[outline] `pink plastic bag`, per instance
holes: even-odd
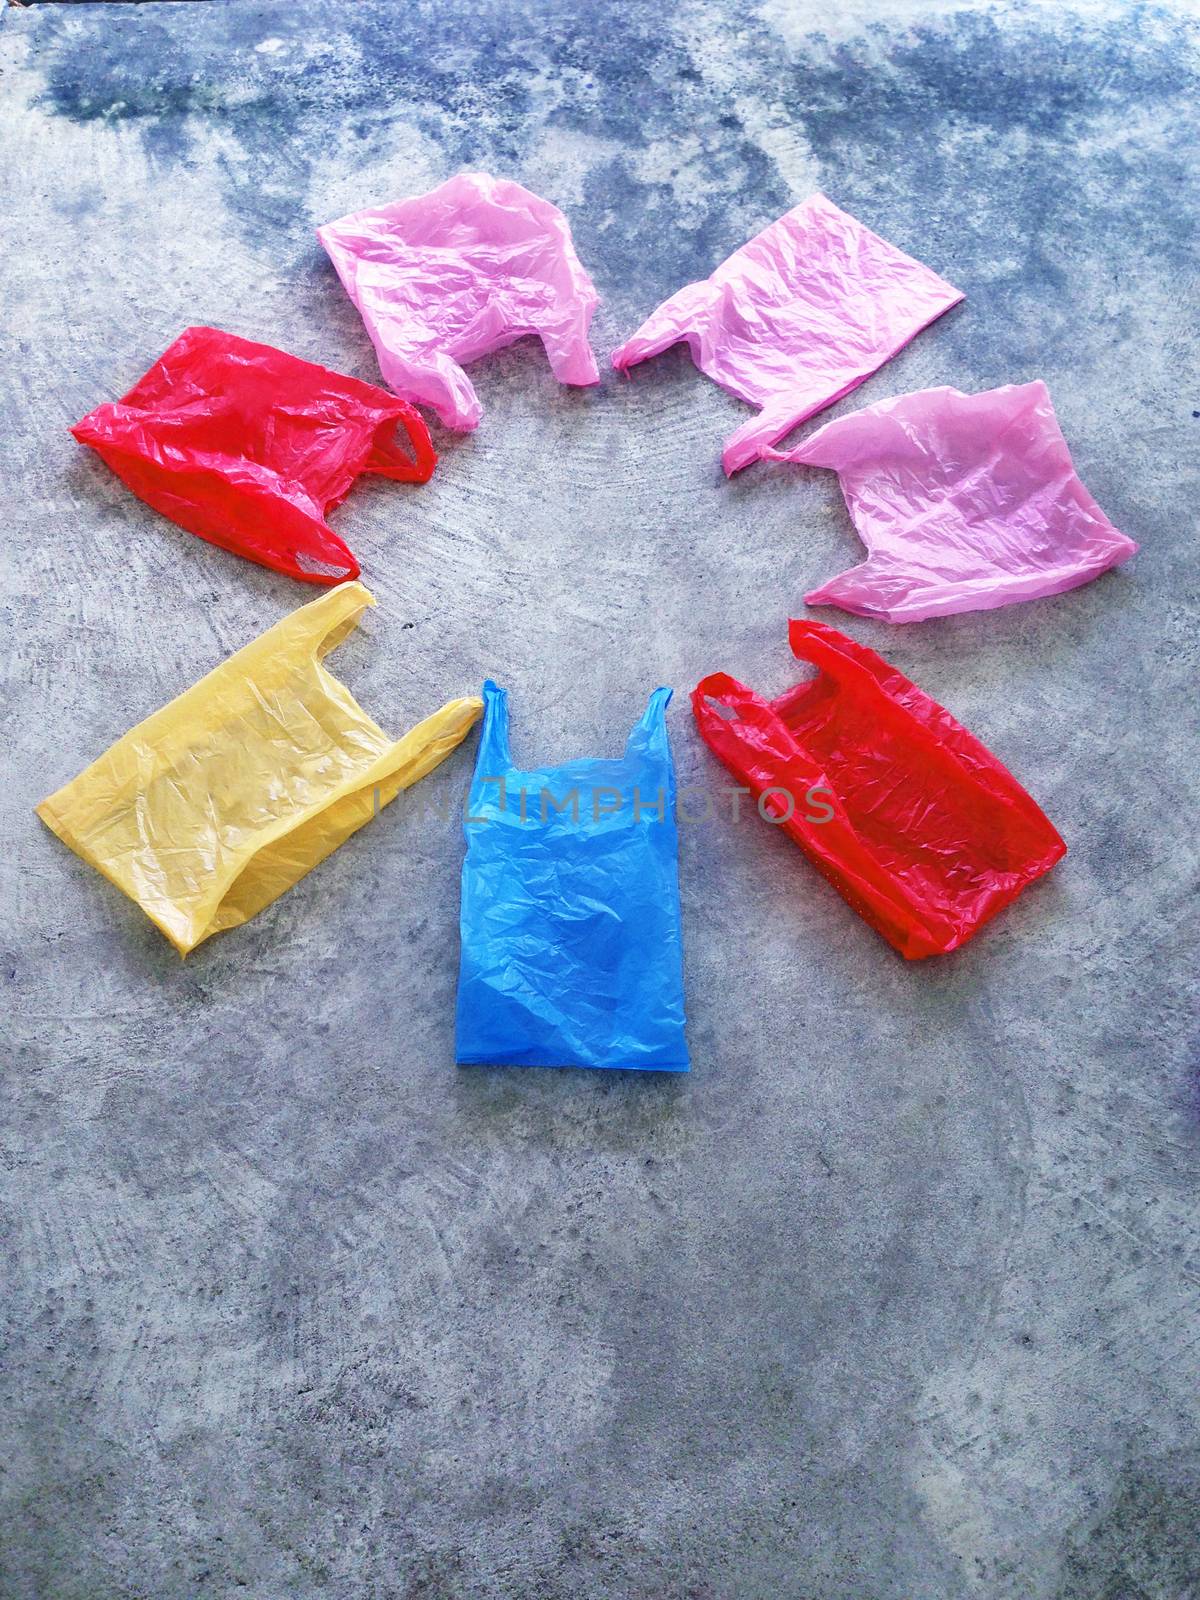
[[[558,209],[517,183],[481,173],[463,173],[425,194],[349,215],[316,230],[346,290],[361,313],[387,383],[402,398],[430,406],[448,428],[474,430],[483,410],[462,365],[534,332],[541,338],[553,373],[564,385],[592,385],[600,379],[587,331],[599,296],[576,255],[567,221]]]
[[[870,555],[867,560],[804,596],[808,604],[834,604],[849,612],[900,623],[1043,597],[1077,587],[1134,555],[1139,547],[1112,525],[1076,475],[1045,384],[1039,381],[968,395],[949,388],[928,389],[888,400],[828,423],[793,451],[767,451],[770,458],[837,470],[849,512]]]
[[[933,320],[964,298],[963,293],[856,221],[818,193],[771,224],[721,264],[707,280],[688,285],[664,302],[610,359],[621,372],[681,341],[688,343],[695,364],[715,382],[762,412],[726,439],[722,463],[728,475],[755,460],[796,425],[854,389]]]

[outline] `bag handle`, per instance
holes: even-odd
[[[653,691],[649,698],[645,711],[630,732],[626,746],[627,751],[638,748],[661,759],[670,762],[670,750],[666,727],[665,713],[673,697],[673,689],[661,685]]]
[[[317,665],[353,632],[365,611],[377,605],[374,596],[360,581],[349,580],[327,589],[318,597],[292,612],[264,634],[255,643],[271,640],[270,658],[283,661],[288,650],[283,641],[285,637],[292,648],[307,651]]]
[[[399,410],[394,418],[388,418],[378,429],[369,454],[362,470],[397,481],[423,483],[431,477],[438,459],[426,424],[418,411],[405,401],[397,400]],[[403,426],[413,453],[410,458],[395,442],[393,424]]]
[[[872,666],[890,667],[883,659],[826,624],[812,620],[792,618],[789,622],[789,645],[796,659],[807,662],[841,683],[869,683],[878,688],[878,678],[868,669]]]
[[[800,769],[799,776],[807,787],[825,781],[824,769],[805,749],[792,738],[780,720],[773,705],[764,701],[755,692],[725,673],[713,673],[702,679],[693,692],[692,703],[697,724],[705,741],[735,772],[742,764],[737,753],[740,746],[748,744],[757,756],[770,758],[776,764]],[[840,802],[835,795],[835,814],[842,814]]]
[[[509,720],[507,691],[488,678],[483,685],[484,718],[475,768],[476,781],[491,777],[501,777],[513,767],[509,745]]]

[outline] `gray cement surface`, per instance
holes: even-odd
[[[5,670],[3,1316],[0,1548],[4,1600],[212,1597],[668,1597],[672,1600],[1183,1600],[1200,1592],[1200,1225],[1194,969],[1197,380],[1197,13],[1177,6],[691,0],[674,4],[288,3],[37,6],[2,13]],[[716,823],[682,833],[691,1077],[454,1069],[459,827],[399,803],[247,928],[214,938],[184,964],[137,910],[39,826],[34,802],[312,592],[204,544],[147,510],[66,429],[129,386],[186,324],[209,322],[374,380],[373,350],[312,233],[321,220],[433,184],[465,166],[514,176],[563,206],[603,299],[593,338],[602,357],[656,304],[815,187],[965,289],[968,298],[829,415],[918,387],[1047,379],[1084,482],[1143,550],[1128,566],[1061,598],[905,628],[822,614],[891,658],[989,744],[1046,807],[1071,846],[1068,860],[962,952],[907,966],[766,825]],[[670,721],[681,783],[721,781],[692,727],[685,691],[716,667],[776,694],[793,678],[785,627],[807,589],[860,556],[832,476],[764,465],[724,482],[718,447],[745,409],[695,372],[682,349],[588,392],[560,390],[532,341],[472,369],[487,413],[421,490],[366,479],[334,516],[380,605],[332,663],[374,716],[397,731],[490,673],[511,688],[517,759],[615,753],[655,683],[678,689]],[[462,793],[472,744],[423,786],[432,799]]]

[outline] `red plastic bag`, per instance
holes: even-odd
[[[364,471],[401,481],[426,482],[438,460],[422,417],[407,402],[378,388],[274,349],[209,327],[187,328],[123,400],[99,406],[70,430],[81,443],[91,446],[134,493],[182,527],[223,548],[303,581],[329,586],[359,576],[358,561],[324,519]],[[403,425],[414,454],[411,459],[392,440],[397,422]]]
[[[999,761],[946,711],[878,655],[824,624],[793,619],[789,629],[793,653],[820,670],[770,703],[724,673],[707,676],[693,692],[693,710],[704,741],[759,801],[760,812],[780,825],[849,903],[908,960],[952,951],[1065,855],[1067,847],[1043,812]]]

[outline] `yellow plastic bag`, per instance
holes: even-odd
[[[286,891],[404,789],[431,771],[462,741],[483,710],[478,697],[452,700],[396,742],[387,736],[322,664],[322,658],[351,632],[374,598],[361,583],[349,581],[289,615],[119,740],[106,754],[36,808],[38,816],[70,847],[137,903],[183,955],[217,931],[241,925]]]

